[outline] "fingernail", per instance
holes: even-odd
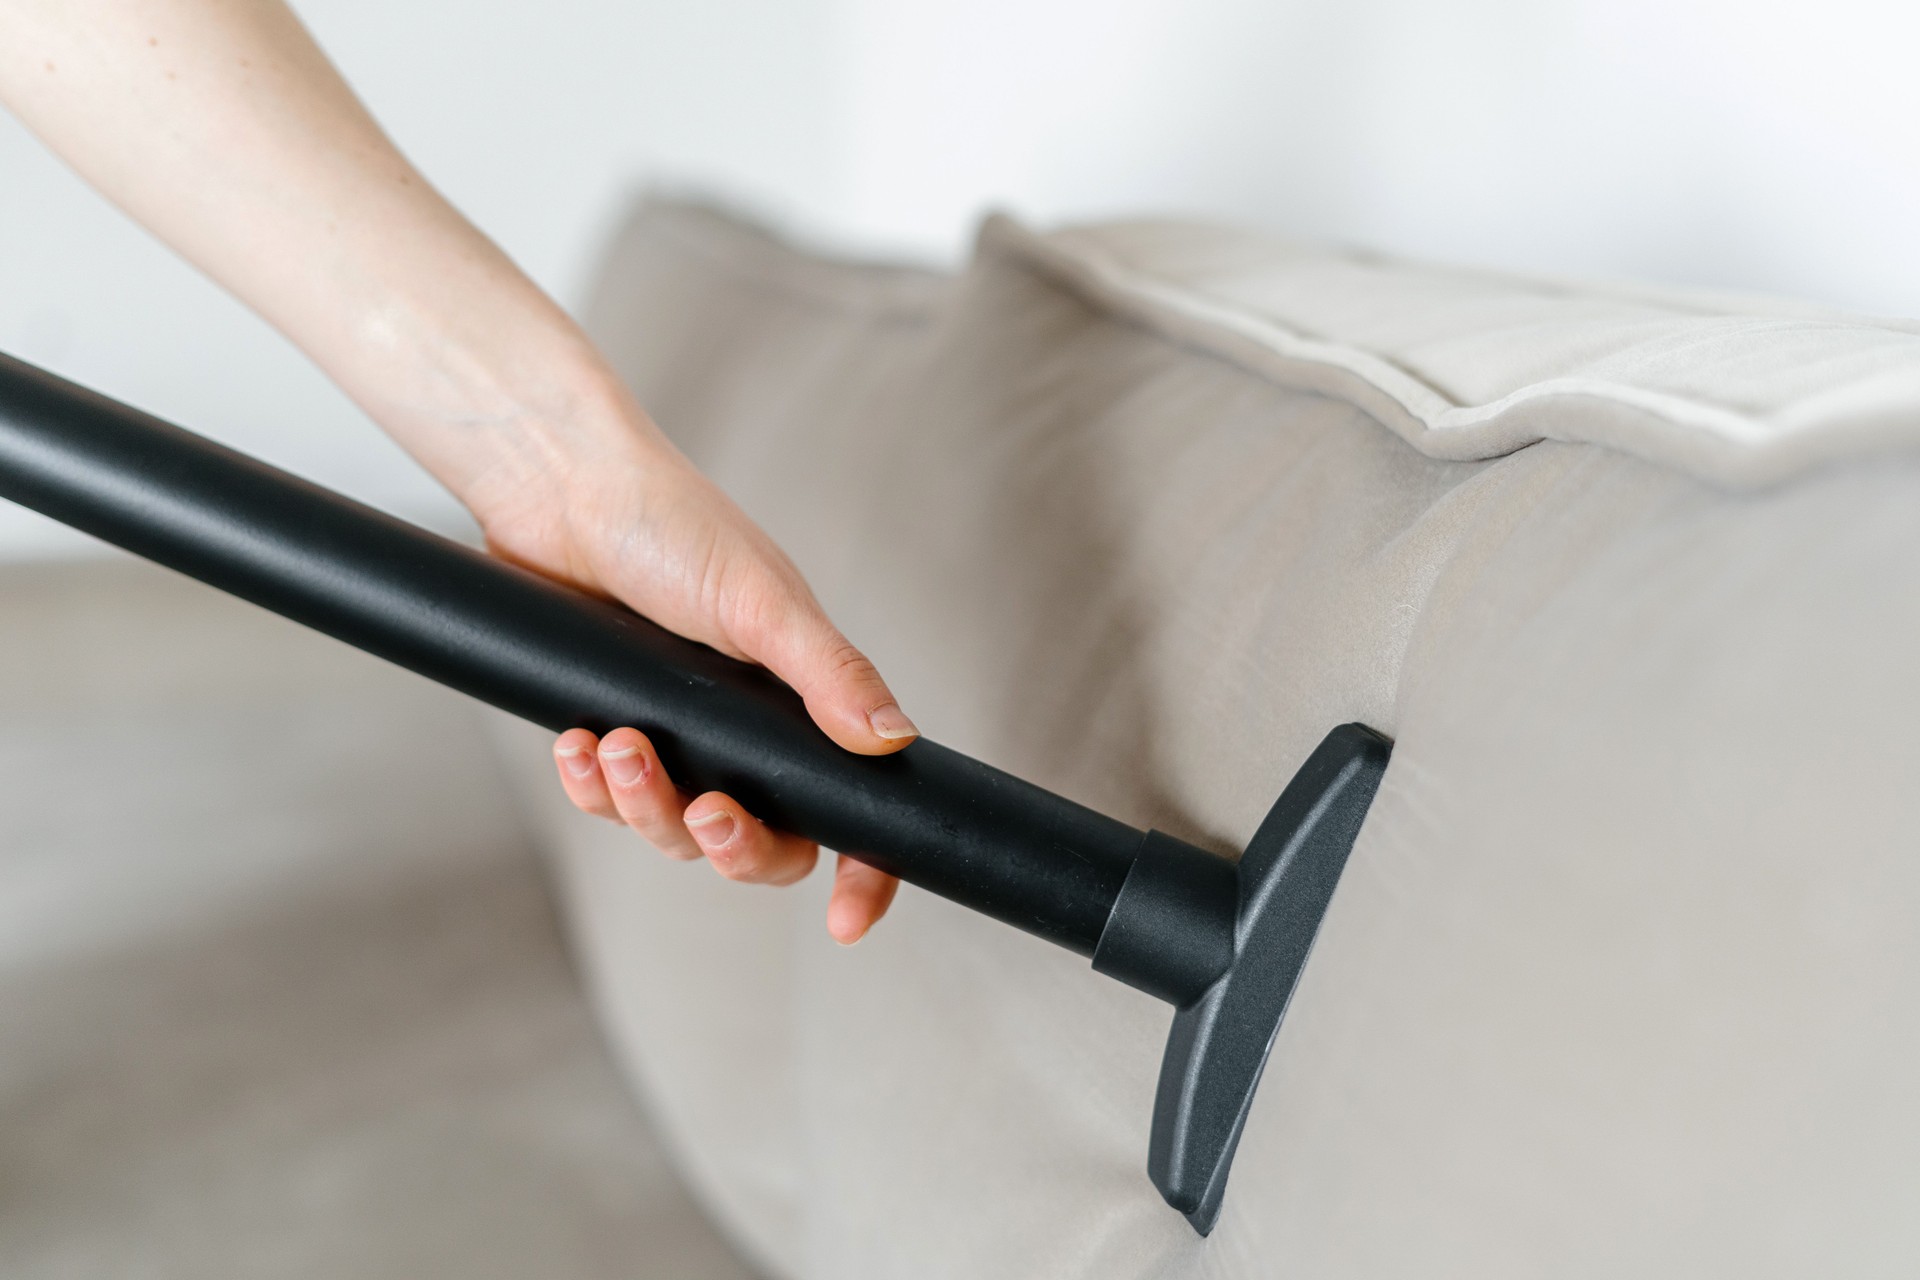
[[[724,849],[735,837],[736,823],[731,813],[724,809],[718,809],[700,817],[686,819],[686,824],[696,841],[704,850],[715,851]]]
[[[888,703],[869,713],[869,723],[875,734],[884,739],[895,740],[918,736],[917,727],[895,703]]]
[[[631,787],[645,780],[649,769],[643,753],[637,746],[611,750],[602,749],[601,756],[603,766],[609,777],[618,785]]]
[[[592,753],[581,747],[558,748],[557,753],[563,765],[571,776],[583,779],[591,774],[593,767]]]

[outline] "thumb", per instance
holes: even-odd
[[[918,736],[918,730],[902,710],[874,665],[835,627],[808,592],[742,647],[749,657],[767,667],[801,695],[812,718],[831,739],[846,750],[869,755],[887,754],[904,748]]]

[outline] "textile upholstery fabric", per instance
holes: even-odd
[[[774,1274],[815,1277],[1340,1277],[1911,1274],[1920,1261],[1920,1108],[1909,1081],[1920,1052],[1920,668],[1920,408],[1914,327],[1747,301],[1596,290],[1402,266],[1198,228],[1134,225],[1037,235],[1000,219],[956,278],[815,259],[705,210],[654,204],[625,229],[608,261],[591,323],[655,416],[785,545],[928,734],[1109,812],[1224,851],[1240,849],[1294,768],[1332,724],[1361,719],[1397,739],[1396,755],[1330,911],[1250,1115],[1218,1229],[1200,1241],[1145,1180],[1148,1115],[1168,1011],[1047,945],[907,888],[884,926],[851,951],[824,937],[821,876],[799,891],[745,890],[647,852],[622,831],[554,809],[547,825],[604,1023],[703,1196]]]

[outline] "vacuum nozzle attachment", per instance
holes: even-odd
[[[556,731],[633,726],[648,734],[668,772],[687,789],[728,791],[760,818],[1093,959],[1094,967],[1177,1006],[1154,1115],[1149,1166],[1156,1187],[1203,1235],[1215,1222],[1229,1163],[1266,1055],[1386,761],[1387,741],[1358,724],[1335,728],[1288,787],[1238,864],[1159,833],[1143,832],[926,739],[884,758],[842,752],[813,724],[797,694],[769,674],[670,633],[634,614],[407,524],[16,360],[0,355],[0,495]]]
[[[1205,1236],[1217,1219],[1232,1158],[1266,1060],[1340,876],[1388,762],[1392,744],[1362,724],[1335,727],[1295,774],[1236,865],[1234,907],[1228,918],[1213,925],[1230,939],[1231,957],[1215,979],[1179,1003],[1162,1063],[1150,1136],[1149,1175],[1163,1197]],[[1133,882],[1131,876],[1114,911],[1119,921]]]

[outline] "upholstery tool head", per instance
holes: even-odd
[[[1117,960],[1134,972],[1149,970],[1177,1009],[1162,1063],[1150,1138],[1149,1175],[1165,1199],[1204,1236],[1216,1222],[1231,1162],[1257,1084],[1331,897],[1389,759],[1389,741],[1361,724],[1335,728],[1295,774],[1227,878],[1194,870],[1195,849],[1169,855],[1154,849],[1151,835],[1118,899],[1093,967],[1112,973]]]

